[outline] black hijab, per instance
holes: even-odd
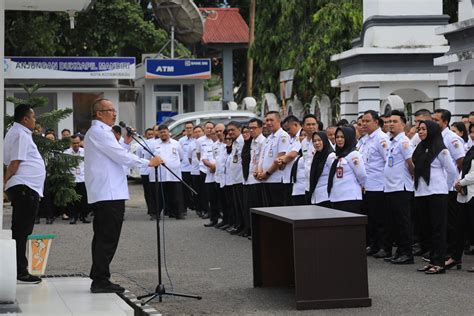
[[[328,155],[334,151],[325,132],[320,131],[316,132],[312,135],[312,140],[316,134],[320,137],[323,143],[323,147],[322,151],[316,151],[313,157],[310,172],[310,182],[309,191],[312,195],[316,187],[318,181],[324,169],[324,168]]]
[[[414,172],[414,181],[415,187],[417,190],[418,186],[419,178],[422,177],[429,186],[430,178],[431,164],[436,158],[442,150],[446,148],[444,144],[441,132],[441,129],[438,124],[429,120],[425,121],[421,121],[419,125],[424,124],[427,129],[427,135],[426,139],[421,141],[416,148],[412,156],[412,159],[415,167]]]
[[[471,164],[473,159],[474,159],[474,146],[470,148],[470,149],[466,154],[466,155],[464,158],[462,166],[462,170],[461,179],[465,179],[464,178],[469,172],[471,168]],[[467,187],[463,187],[464,193],[467,194]]]
[[[249,172],[249,168],[251,160],[251,148],[252,138],[247,139],[249,140],[244,140],[244,144],[242,149],[241,158],[242,165],[243,169],[242,170],[244,179],[247,181],[248,180]]]
[[[341,149],[336,144],[336,158],[333,163],[330,170],[328,182],[328,194],[330,194],[332,189],[334,176],[335,175],[337,166],[339,159],[345,157],[351,153],[351,152],[356,150],[357,141],[356,136],[356,132],[353,126],[343,126],[336,129],[336,136],[339,129],[343,133],[345,141],[344,145]]]

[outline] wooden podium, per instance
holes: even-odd
[[[317,206],[302,206],[259,208],[251,209],[254,287],[287,286],[295,286],[296,309],[317,309],[359,307],[366,307],[371,306],[368,290],[366,247],[366,232],[367,216],[335,210]]]

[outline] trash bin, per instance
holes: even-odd
[[[28,236],[28,269],[30,274],[35,275],[44,275],[45,273],[48,258],[52,242],[52,240],[57,236],[50,234],[48,235],[32,235]]]

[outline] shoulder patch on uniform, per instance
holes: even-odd
[[[380,140],[380,143],[385,150],[388,146],[386,140],[382,140],[381,142]]]
[[[442,151],[443,155],[447,156],[449,152],[447,149],[443,149]]]
[[[460,147],[460,144],[458,140],[453,140],[452,143],[456,149]]]
[[[409,141],[405,141],[402,143],[402,147],[405,149],[408,149],[410,145]]]
[[[352,157],[352,161],[356,167],[357,166],[359,165],[359,161],[358,157]]]
[[[286,136],[282,136],[281,138],[281,142],[284,143],[286,142]]]

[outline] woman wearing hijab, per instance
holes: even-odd
[[[414,174],[415,196],[415,203],[417,211],[421,212],[422,219],[425,223],[421,226],[430,229],[429,237],[431,241],[430,264],[417,270],[429,274],[439,274],[445,272],[446,241],[448,196],[449,189],[453,186],[457,176],[457,171],[450,155],[444,144],[439,125],[432,121],[422,121],[419,125],[418,133],[421,140],[414,152],[412,159],[415,167]]]
[[[462,266],[462,257],[464,246],[466,242],[466,235],[471,227],[474,227],[474,162],[474,147],[471,147],[467,153],[463,161],[462,170],[459,180],[456,181],[455,187],[458,193],[457,198],[459,209],[459,214],[456,225],[456,235],[455,244],[453,248],[453,252],[445,263],[446,268],[448,269],[455,266],[460,270]],[[470,268],[468,272],[474,272],[474,268]]]
[[[329,200],[328,192],[327,188],[330,169],[335,157],[335,153],[325,132],[320,131],[313,133],[312,137],[313,145],[316,151],[313,157],[310,172],[310,184],[309,191],[311,195],[311,203],[319,206],[331,208],[331,203]]]
[[[328,179],[328,184],[327,189],[332,208],[355,213],[361,213],[362,203],[362,191],[367,177],[364,163],[361,155],[356,149],[357,142],[355,129],[350,126],[343,126],[336,129],[336,156],[331,166]]]
[[[292,185],[291,205],[297,206],[298,205],[306,205],[305,184],[306,177],[305,174],[305,167],[303,154],[303,150],[300,148],[298,155],[293,164],[291,169],[290,176],[290,181]],[[303,130],[301,130],[297,141],[302,142],[306,137],[306,132]]]

